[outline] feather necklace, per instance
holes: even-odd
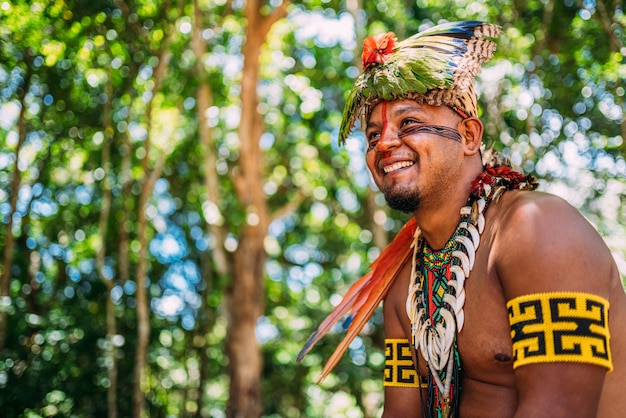
[[[419,227],[415,231],[413,246],[412,272],[406,306],[407,314],[410,320],[414,348],[421,353],[427,364],[429,371],[429,392],[428,411],[434,411],[439,418],[458,414],[458,402],[460,390],[461,363],[456,340],[457,333],[462,331],[464,324],[464,310],[465,296],[464,283],[469,277],[475,261],[475,257],[485,225],[484,213],[492,201],[497,201],[506,190],[517,189],[532,189],[536,186],[534,179],[513,171],[507,165],[498,167],[488,167],[475,179],[466,205],[460,211],[461,219],[455,233],[442,250],[434,252],[425,241]]]

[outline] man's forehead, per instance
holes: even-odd
[[[409,113],[421,113],[425,115],[431,115],[441,111],[442,106],[435,106],[415,101],[416,100],[404,99],[406,100],[401,100],[381,102],[376,105],[371,112],[367,121],[368,124],[378,122],[382,119],[382,110],[383,108],[382,104],[385,103],[385,111],[391,116],[397,116]]]

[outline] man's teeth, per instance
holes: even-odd
[[[386,174],[390,173],[399,169],[411,166],[415,163],[414,162],[408,161],[401,161],[385,167],[383,169]]]

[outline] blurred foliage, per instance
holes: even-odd
[[[245,22],[241,2],[202,0],[205,81],[198,79],[190,44],[194,4],[161,0],[55,1],[0,0],[0,249],[5,245],[9,217],[15,238],[8,298],[0,299],[0,308],[8,313],[7,343],[0,357],[0,407],[6,416],[106,416],[107,350],[114,343],[119,367],[118,400],[119,416],[129,416],[136,320],[134,279],[121,277],[117,247],[123,230],[130,237],[130,263],[136,263],[138,194],[147,173],[140,163],[147,152],[152,165],[160,155],[168,156],[146,211],[151,227],[149,291],[153,313],[147,398],[150,416],[223,416],[228,389],[224,348],[227,322],[220,302],[229,277],[220,277],[212,266],[212,249],[219,244],[204,228],[207,221],[228,226],[227,250],[233,251],[246,214],[235,198],[231,174],[238,161],[239,88]],[[345,95],[359,72],[360,42],[364,36],[390,30],[404,37],[443,20],[479,19],[502,24],[504,31],[496,57],[480,77],[481,107],[489,145],[509,155],[514,165],[539,176],[543,189],[563,196],[586,215],[605,237],[622,271],[626,272],[625,143],[626,18],[619,2],[559,0],[538,1],[400,0],[365,2],[351,14],[341,0],[305,0],[291,4],[288,17],[274,25],[261,57],[260,106],[264,129],[260,144],[265,152],[265,193],[273,211],[302,195],[304,199],[297,209],[272,223],[264,244],[267,252],[266,310],[256,329],[264,351],[265,417],[376,416],[382,405],[382,337],[379,312],[324,384],[318,387],[314,381],[342,333],[332,333],[298,366],[294,362],[298,349],[352,281],[361,276],[378,253],[372,242],[372,221],[391,234],[405,221],[407,215],[387,212],[379,195],[375,212],[367,203],[371,187],[362,159],[362,136],[357,130],[344,148],[335,143]],[[203,157],[199,139],[195,96],[200,80],[209,82],[214,104],[206,111],[215,146],[222,201],[212,206],[204,202]],[[106,245],[105,272],[111,282],[118,329],[113,340],[106,340],[106,289],[96,272],[96,248]],[[105,189],[112,191],[113,205],[104,244],[97,228]],[[162,87],[155,86],[155,71],[165,52],[172,54]],[[103,165],[103,149],[111,145],[110,165]],[[199,388],[201,373],[208,373],[208,383]],[[154,118],[146,121],[146,106],[152,106]],[[12,187],[17,169],[21,177],[18,189]],[[154,147],[145,142],[150,131]],[[10,196],[18,197],[13,211]]]

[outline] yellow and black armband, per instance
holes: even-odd
[[[610,349],[610,339],[608,321],[609,301],[596,295],[578,292],[554,292],[531,294],[514,298],[507,303],[513,348],[514,368],[534,363],[568,362],[586,363],[604,367],[611,372],[613,368]]]
[[[384,386],[403,387],[417,388],[418,387],[428,387],[427,382],[420,385],[412,355],[410,345],[408,339],[385,339],[385,358],[384,381]]]

